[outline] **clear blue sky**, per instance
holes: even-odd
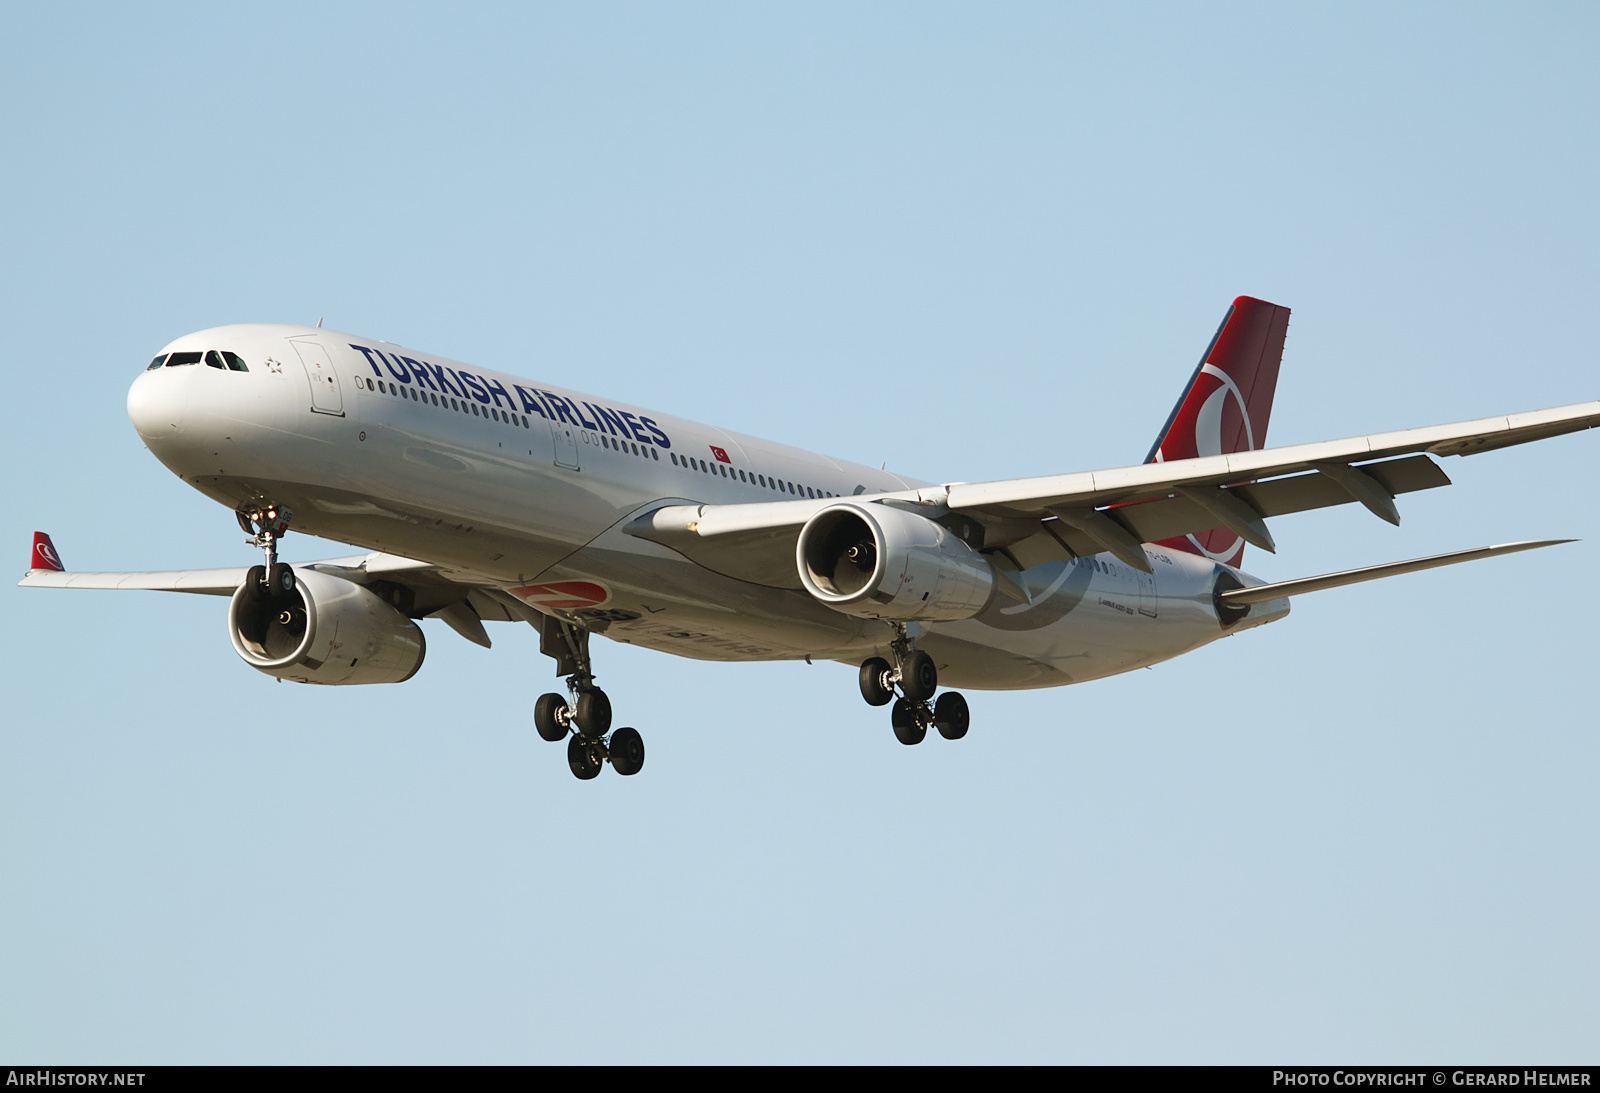
[[[45,1062],[359,1061],[1510,1062],[1593,1060],[1600,1026],[1594,642],[1597,436],[1582,435],[1444,465],[1456,486],[1403,500],[1399,530],[1350,507],[1277,522],[1278,556],[1248,553],[1249,568],[1273,580],[1512,539],[1576,535],[1582,544],[1302,598],[1287,621],[1117,680],[1031,694],[975,693],[970,737],[902,748],[841,665],[713,666],[602,643],[600,679],[651,748],[644,775],[579,784],[530,727],[531,702],[552,680],[531,630],[500,626],[488,652],[435,627],[420,676],[398,688],[277,685],[231,653],[220,600],[135,593],[52,593],[4,586],[6,719],[0,733],[0,1058]],[[250,563],[232,519],[145,454],[123,409],[127,386],[157,347],[187,331],[237,321],[316,322],[941,480],[977,480],[1138,462],[1231,297],[1248,292],[1295,308],[1270,440],[1287,444],[1598,398],[1595,6],[1586,4],[673,5],[32,6],[10,11],[1,50],[0,303],[11,358],[0,413],[10,470],[0,532],[20,578],[31,531],[48,529],[73,568],[173,568]],[[295,559],[346,552],[302,537]]]

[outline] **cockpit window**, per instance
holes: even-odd
[[[249,369],[238,355],[230,351],[217,351],[213,350],[205,352],[204,359],[206,364],[210,367],[222,370],[230,370],[238,372],[245,372]]]
[[[185,352],[173,353],[167,360],[166,367],[178,367],[198,364],[202,358],[202,352]]]
[[[160,368],[167,359],[167,354],[161,354],[154,358],[151,363],[147,366],[147,370],[154,370]]]

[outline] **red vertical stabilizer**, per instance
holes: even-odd
[[[59,557],[48,534],[36,531],[34,535],[33,546],[30,564],[30,569],[39,569],[55,571],[64,571],[64,567]]]
[[[1264,446],[1291,309],[1242,295],[1233,302],[1145,462],[1149,463],[1254,450]],[[1237,567],[1241,561],[1245,543],[1232,530],[1222,528],[1166,540],[1157,545],[1189,551]]]

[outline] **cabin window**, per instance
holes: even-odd
[[[204,363],[208,366],[220,370],[226,370],[226,366],[218,352],[213,350],[205,352]]]
[[[154,370],[160,368],[166,360],[166,354],[162,354],[154,358],[148,366],[146,370]]]
[[[202,358],[202,352],[182,352],[171,354],[166,363],[166,367],[178,367],[198,364]]]
[[[242,358],[237,354],[231,351],[222,351],[222,356],[227,365],[229,370],[239,372],[248,372],[248,367]]]

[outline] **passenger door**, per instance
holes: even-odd
[[[289,339],[305,369],[310,386],[311,410],[315,412],[343,416],[342,396],[333,362],[327,350],[316,338]]]

